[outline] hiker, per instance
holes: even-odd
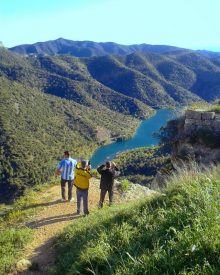
[[[75,171],[75,177],[74,184],[76,187],[77,207],[77,214],[80,214],[81,206],[81,200],[83,200],[83,207],[84,215],[88,215],[89,214],[88,205],[88,196],[89,184],[89,180],[92,176],[90,173],[90,165],[87,164],[87,161],[83,160],[81,162],[81,167],[78,167],[78,164]]]
[[[71,158],[70,156],[70,152],[69,151],[65,151],[64,154],[64,159],[59,163],[58,167],[55,172],[55,176],[57,176],[61,174],[61,194],[62,198],[61,201],[66,201],[65,187],[67,181],[68,184],[68,200],[69,202],[73,201],[72,195],[72,191],[74,178],[74,174],[77,163],[77,161],[76,160]]]
[[[102,208],[106,193],[108,192],[109,198],[109,206],[111,206],[113,202],[113,192],[114,178],[118,176],[119,176],[120,172],[114,162],[107,161],[105,165],[104,164],[98,167],[97,170],[100,175],[101,173],[100,188],[101,190],[100,195],[99,208]]]

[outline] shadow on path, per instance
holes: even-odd
[[[83,216],[78,215],[75,213],[73,214],[69,214],[57,216],[53,216],[49,217],[39,220],[28,223],[27,226],[32,228],[35,229],[42,227],[46,225],[48,225],[58,223],[65,221],[75,220],[76,219],[81,217]]]
[[[21,208],[21,210],[26,210],[32,208],[43,207],[50,206],[60,203],[64,203],[60,201],[60,199],[57,200],[53,201],[44,203],[36,204],[32,204],[26,207]]]

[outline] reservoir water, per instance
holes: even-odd
[[[156,145],[158,144],[158,139],[152,136],[154,133],[159,131],[160,128],[165,125],[167,121],[171,119],[174,115],[175,110],[165,109],[159,109],[155,115],[141,122],[135,134],[131,139],[123,141],[116,142],[108,145],[105,145],[96,150],[92,156],[91,160],[91,164],[93,168],[97,168],[97,166],[103,163],[108,160],[111,160],[115,158],[116,154],[129,150],[141,147]]]

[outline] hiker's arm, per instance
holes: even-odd
[[[55,176],[59,176],[61,172],[61,169],[57,168],[55,172]]]
[[[102,173],[102,169],[106,166],[104,164],[100,166],[97,168],[98,173],[101,174]]]
[[[120,175],[120,171],[118,170],[116,171],[115,169],[115,177],[118,177]]]
[[[60,175],[62,171],[63,161],[61,161],[58,166],[55,172],[55,176],[59,176]]]
[[[118,177],[120,174],[120,172],[117,166],[114,164],[114,174],[115,172],[114,177]]]

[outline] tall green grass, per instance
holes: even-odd
[[[53,183],[48,183],[44,185],[36,185],[34,188],[26,189],[24,196],[21,197],[12,204],[10,205],[2,205],[0,215],[0,274],[15,274],[16,267],[16,263],[20,257],[22,257],[24,246],[30,241],[33,236],[33,230],[25,226],[25,222],[30,219],[36,214],[39,209],[48,204],[49,197],[45,198],[42,198],[42,193]]]
[[[157,195],[151,199],[145,199],[138,203],[115,207],[102,210],[93,214],[89,217],[73,223],[58,239],[56,243],[57,255],[57,262],[56,267],[53,271],[54,274],[168,274],[220,274],[220,167],[214,167],[208,171],[201,170],[196,167],[186,167],[171,177],[167,188],[161,195]]]
[[[0,274],[8,274],[15,270],[15,264],[18,259],[18,257],[22,255],[22,250],[27,242],[31,239],[31,230],[25,227],[24,227],[17,229],[13,228],[9,228],[4,230],[0,230]]]

